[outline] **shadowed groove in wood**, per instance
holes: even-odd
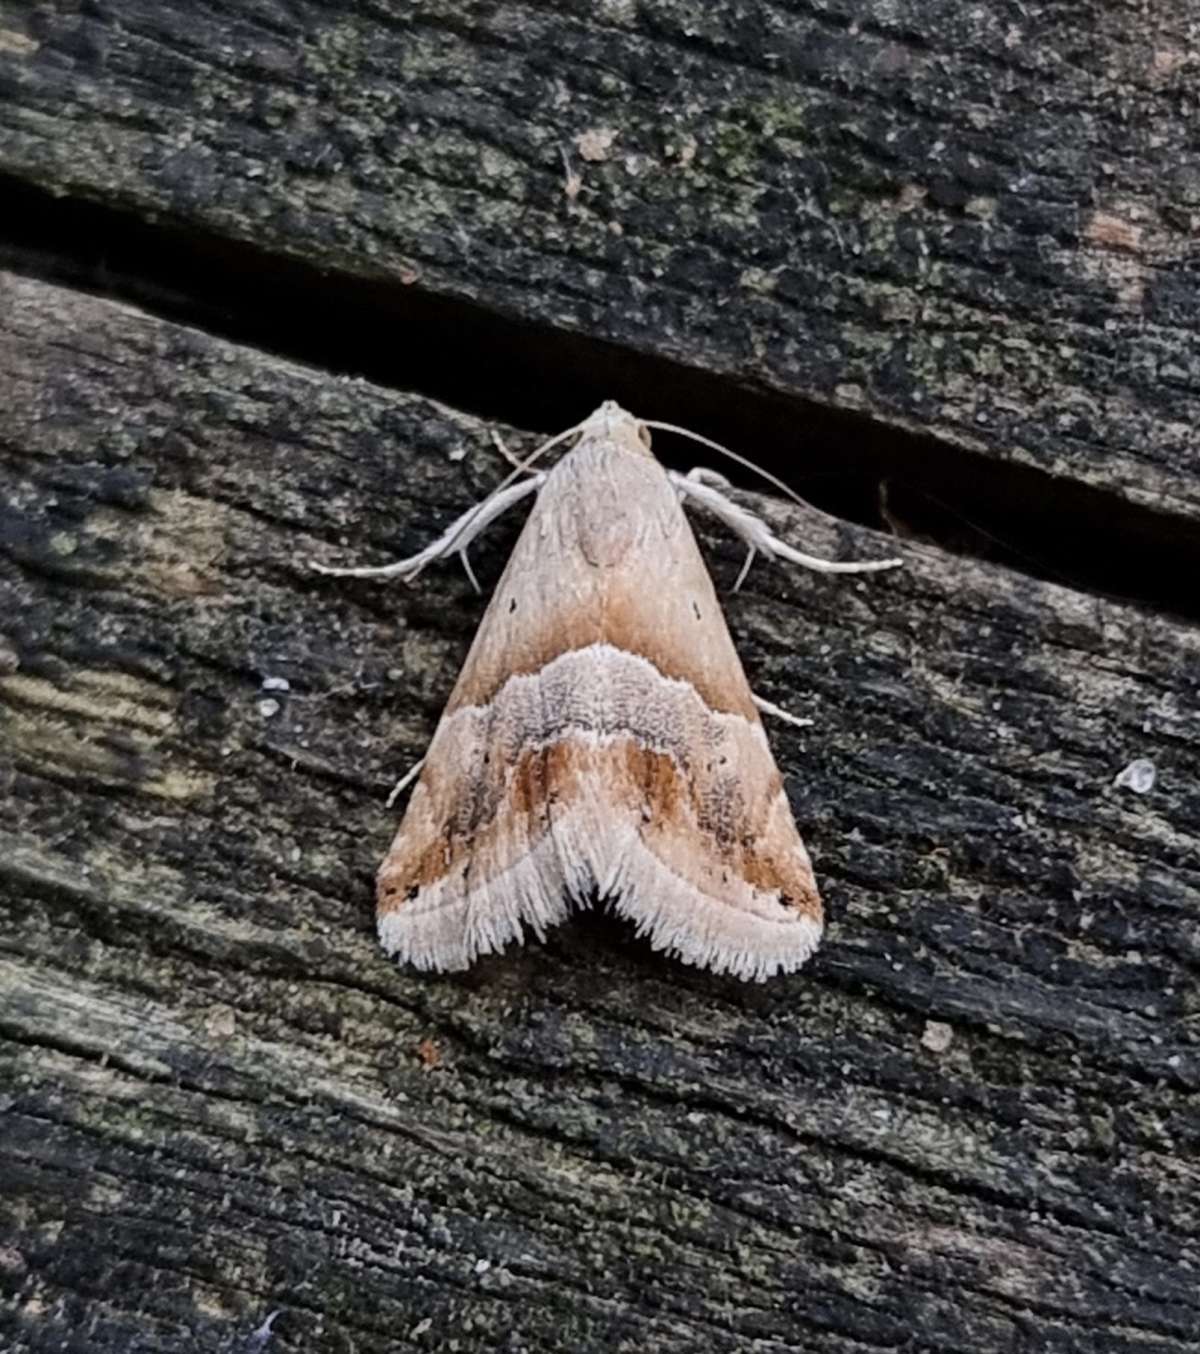
[[[811,504],[842,519],[874,526],[896,523],[901,532],[1041,578],[1194,618],[1200,617],[1200,527],[1183,517],[1151,510],[1098,488],[990,457],[925,435],[687,367],[664,357],[553,329],[464,300],[383,279],[343,275],[162,217],[151,225],[136,215],[80,198],[55,195],[0,173],[5,212],[0,223],[0,265],[29,276],[65,282],[277,355],[425,394],[486,418],[552,433],[570,425],[603,399],[614,398],[640,416],[689,426],[749,456],[789,483]],[[697,449],[660,434],[654,451],[666,464],[687,469],[699,459]],[[731,478],[761,491],[761,482],[736,471]]]

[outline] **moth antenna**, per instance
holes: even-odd
[[[489,524],[520,499],[541,489],[546,476],[538,471],[525,481],[498,489],[473,506],[452,523],[441,536],[413,556],[383,566],[349,567],[334,567],[310,561],[310,566],[315,572],[334,576],[383,579],[397,577],[411,582],[430,564],[456,554],[462,559],[465,570],[476,591],[480,590],[466,555],[467,547]]]
[[[812,506],[781,479],[749,459],[704,436],[680,426],[656,421],[640,420],[643,426],[652,429],[677,434],[717,452],[757,474],[800,506],[808,508]],[[694,470],[693,475],[702,483],[708,482],[701,475],[715,475],[716,472],[704,471],[698,476]]]
[[[504,456],[514,467],[505,478],[458,521],[451,533],[442,544],[446,554],[453,553],[457,543],[465,535],[472,536],[478,534],[469,530],[478,517],[486,512],[489,505],[522,475],[545,453],[568,438],[582,431],[585,425],[583,421],[555,435],[536,448],[529,456],[522,459],[509,452],[506,447],[502,448]]]
[[[398,577],[405,581],[412,581],[431,563],[458,554],[474,590],[481,591],[466,555],[466,548],[491,522],[521,498],[540,489],[545,477],[543,473],[531,474],[530,479],[514,487],[514,483],[540,456],[560,442],[582,430],[584,424],[580,423],[552,437],[523,460],[515,458],[503,448],[504,454],[515,467],[498,485],[452,523],[440,537],[414,556],[387,565],[366,567],[336,567],[310,562],[310,567],[322,574],[341,577],[384,578]]]
[[[739,590],[758,551],[787,559],[820,572],[869,572],[899,567],[904,563],[899,558],[855,563],[840,563],[824,560],[798,552],[773,536],[763,522],[753,514],[740,508],[713,486],[724,478],[717,473],[697,468],[686,477],[667,472],[683,498],[690,497],[703,504],[728,526],[747,541],[749,552],[733,589]],[[802,507],[812,508],[804,499],[779,478],[750,460],[714,441],[681,426],[642,419],[643,427],[675,433],[716,451],[757,474]]]
[[[765,521],[695,475],[684,476],[669,470],[667,474],[682,499],[689,499],[706,509],[748,545],[748,554],[734,586],[734,592],[740,588],[757,553],[761,552],[771,558],[784,559],[822,573],[854,573],[871,572],[900,567],[904,561],[897,558],[870,561],[842,562],[827,560],[799,551],[771,533]]]

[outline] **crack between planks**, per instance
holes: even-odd
[[[346,276],[161,217],[152,224],[127,211],[74,197],[57,197],[14,176],[0,176],[8,210],[0,234],[0,267],[137,305],[151,314],[327,372],[355,375],[431,397],[478,416],[530,429],[557,431],[604,398],[615,398],[644,416],[685,423],[729,445],[752,452],[764,467],[805,488],[815,508],[877,529],[890,519],[905,522],[904,533],[960,554],[1103,596],[1124,598],[1175,616],[1200,619],[1200,598],[1191,582],[1200,572],[1200,526],[1177,512],[1157,510],[1096,486],[1065,480],[1030,465],[997,460],[947,440],[691,368],[680,361],[518,319],[470,300],[376,278]],[[664,462],[685,466],[696,458],[663,440]],[[804,430],[803,467],[797,471],[798,427]],[[376,341],[380,324],[393,336],[386,345]]]

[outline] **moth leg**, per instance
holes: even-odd
[[[316,572],[331,576],[365,578],[400,578],[408,582],[417,577],[429,564],[457,555],[462,559],[468,575],[477,592],[479,588],[466,558],[466,548],[488,525],[521,499],[541,488],[545,478],[544,472],[536,472],[527,479],[513,484],[485,498],[464,513],[437,539],[413,556],[382,566],[352,567],[333,567],[309,560],[310,567]]]
[[[903,561],[897,558],[869,561],[847,562],[830,561],[801,552],[772,534],[766,523],[758,516],[725,496],[715,485],[727,486],[728,482],[716,472],[698,467],[685,477],[673,471],[668,473],[682,500],[689,500],[706,509],[729,529],[744,540],[749,548],[749,554],[735,586],[735,591],[740,587],[756,554],[760,552],[768,557],[782,559],[824,573],[857,573],[878,571],[902,566]]]
[[[514,469],[523,473],[535,474],[524,459],[509,449],[500,434],[493,429],[490,434],[494,445],[500,454]]]
[[[424,765],[427,758],[423,756],[397,781],[386,801],[386,807],[391,808],[401,793],[417,777]]]
[[[734,593],[739,591],[744,581],[757,554],[757,550],[754,546],[750,546],[747,552],[746,558],[735,582],[733,588]]]
[[[776,718],[795,727],[810,727],[816,722],[811,719],[794,715],[764,698],[752,692],[752,698],[755,705],[763,714]]]
[[[465,549],[461,549],[458,553],[465,573],[472,586],[474,592],[478,595],[482,595],[482,590],[470,564],[469,557]]]
[[[698,466],[692,468],[685,477],[687,481],[720,489],[732,487],[731,482],[728,478],[719,472],[709,467]]]

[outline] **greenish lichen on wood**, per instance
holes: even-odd
[[[72,197],[94,199],[346,275],[466,300],[554,332],[578,334],[873,418],[1103,490],[1194,525],[1200,510],[1191,431],[1198,421],[1194,247],[1200,168],[1187,108],[1200,23],[1187,5],[965,6],[954,0],[873,0],[840,9],[644,0],[636,5],[417,4],[347,9],[317,0],[264,0],[240,17],[167,0],[134,0],[83,8],[0,3],[0,173]],[[588,160],[573,151],[578,137],[600,129],[615,135],[607,154]]]

